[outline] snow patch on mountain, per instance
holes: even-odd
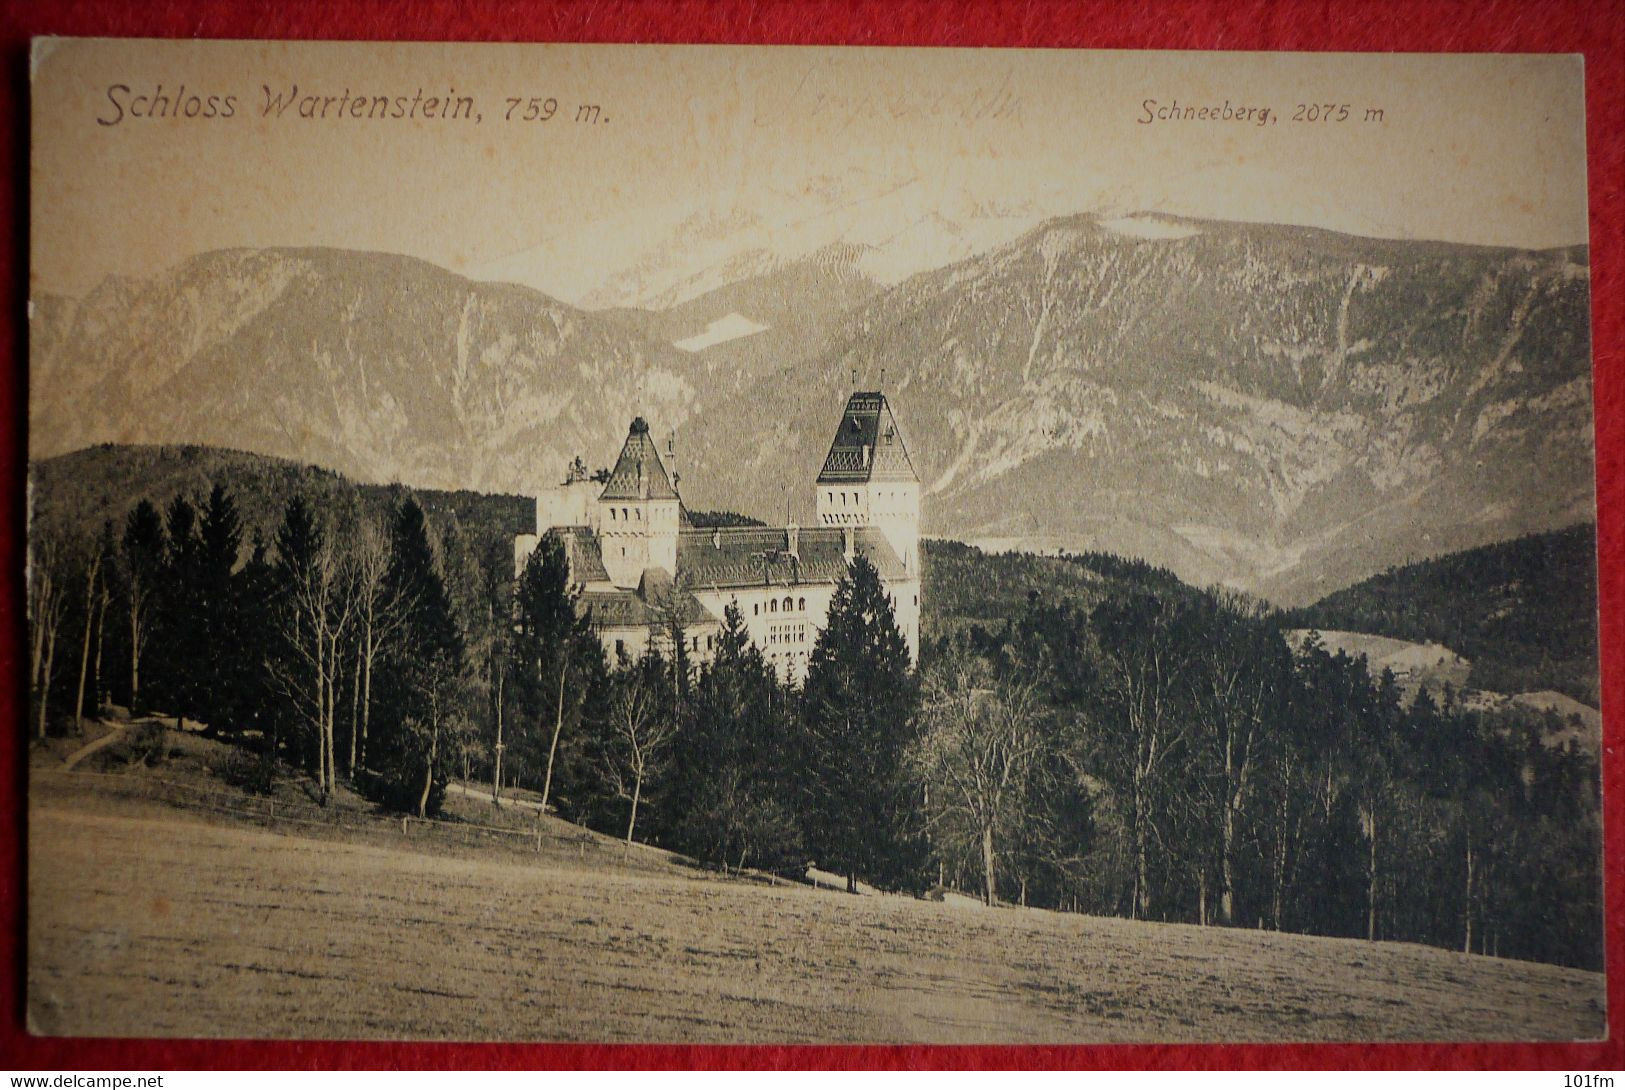
[[[731,312],[710,322],[703,331],[692,336],[672,341],[675,347],[691,353],[698,352],[715,345],[767,331],[769,326],[755,321],[736,312]]]

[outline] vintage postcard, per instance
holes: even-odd
[[[1579,57],[159,41],[40,39],[32,56],[29,416],[28,1013],[47,1035],[698,1042],[1576,1041],[1605,1035],[1593,424],[1582,66]]]

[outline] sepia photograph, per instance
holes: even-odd
[[[1595,455],[1583,67],[1580,56],[37,39],[30,64],[27,458],[26,1005],[30,1033],[66,1037],[653,1043],[1572,1042],[1606,1038]]]

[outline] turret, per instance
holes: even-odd
[[[599,496],[593,528],[600,537],[603,562],[612,582],[618,587],[636,588],[649,568],[661,569],[670,577],[676,575],[676,558],[681,502],[675,487],[662,462],[646,421],[641,416],[633,419],[622,451]]]
[[[889,403],[880,391],[851,394],[817,482],[816,508],[819,525],[851,528],[869,526],[883,532],[911,578],[918,576],[918,529],[920,509],[920,484]]]

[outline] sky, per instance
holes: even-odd
[[[1119,216],[1138,211],[1319,226],[1351,233],[1539,248],[1587,241],[1581,58],[1560,56],[1334,55],[567,45],[167,42],[53,39],[36,45],[33,73],[31,291],[83,296],[109,276],[151,276],[197,252],[229,247],[328,246],[407,253],[476,278],[520,281],[570,302],[626,303],[627,270],[713,258],[734,246],[813,247],[833,240],[880,243],[927,216],[992,242],[1038,218],[1080,212]],[[1173,108],[1216,108],[1219,119],[1159,117]],[[438,116],[460,98],[467,116]],[[347,116],[358,109],[415,116]]]

